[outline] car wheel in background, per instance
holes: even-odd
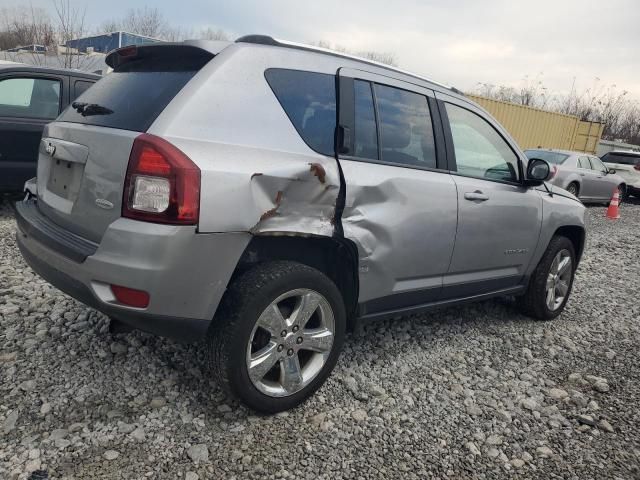
[[[570,295],[573,283],[576,265],[575,251],[572,242],[564,236],[554,236],[550,242],[548,247],[531,277],[525,294],[518,298],[518,303],[522,311],[527,315],[540,320],[549,320],[557,317],[564,309]]]
[[[208,334],[209,367],[221,386],[252,409],[266,413],[274,413],[295,407],[312,395],[324,382],[334,367],[341,350],[346,328],[346,314],[342,297],[334,283],[320,271],[302,264],[286,261],[275,261],[259,265],[241,275],[230,286]]]
[[[579,187],[577,183],[573,182],[567,186],[566,190],[573,195],[577,197],[578,197],[579,191]]]

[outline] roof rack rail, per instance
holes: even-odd
[[[392,66],[356,56],[334,51],[328,49],[300,43],[279,40],[267,35],[255,34],[240,36],[234,41],[237,43],[248,43],[289,48],[327,54],[338,57],[357,61],[395,72],[434,84],[440,87],[451,91],[459,95],[464,96],[463,92],[453,87],[448,86]]]

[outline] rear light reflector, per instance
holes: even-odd
[[[150,297],[147,292],[117,285],[110,285],[112,291],[117,301],[122,304],[125,305],[138,308],[145,308],[148,306]]]
[[[162,138],[145,133],[135,138],[130,157],[124,187],[122,217],[151,222],[179,225],[197,225],[199,218],[200,186],[200,170],[182,151]]]

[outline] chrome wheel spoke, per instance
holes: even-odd
[[[281,384],[285,391],[289,393],[295,393],[303,383],[302,370],[300,366],[299,358],[297,354],[293,354],[282,359],[280,366],[281,368]]]
[[[249,376],[254,381],[261,381],[267,373],[274,367],[278,360],[277,343],[271,341],[266,347],[252,355],[249,364]]]
[[[566,256],[559,261],[558,268],[558,274],[561,275],[561,276],[567,272],[571,265],[571,260],[570,256]]]
[[[558,273],[559,260],[559,253],[554,259],[551,265],[550,270],[551,273],[556,274]]]
[[[564,298],[566,295],[568,291],[568,286],[566,282],[562,280],[560,280],[556,286],[556,289],[559,294],[559,298],[560,297]]]
[[[301,296],[298,305],[291,316],[291,323],[298,326],[299,328],[303,328],[318,308],[322,297],[315,292],[309,291],[309,292]]]
[[[546,288],[547,292],[548,290],[553,288],[555,284],[555,278],[553,274],[551,273],[549,273],[546,284]]]
[[[555,287],[553,287],[549,289],[548,288],[547,293],[546,301],[548,309],[554,310],[555,308]]]
[[[320,353],[324,353],[331,350],[333,342],[333,333],[326,328],[319,328],[321,329],[304,330],[302,336],[303,340],[300,346],[301,349],[314,351]]]
[[[258,320],[257,325],[265,329],[274,337],[280,336],[281,332],[287,328],[287,324],[277,304],[273,303],[262,313]]]

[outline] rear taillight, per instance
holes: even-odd
[[[556,175],[558,171],[558,167],[557,165],[553,165],[551,169],[551,171],[550,175],[548,179],[549,180],[553,179]]]
[[[198,224],[199,214],[200,186],[200,170],[183,152],[165,140],[149,134],[143,134],[135,138],[130,156],[124,187],[122,216],[133,219],[166,224],[193,225]]]
[[[636,163],[634,167],[635,170],[640,171],[640,163]]]

